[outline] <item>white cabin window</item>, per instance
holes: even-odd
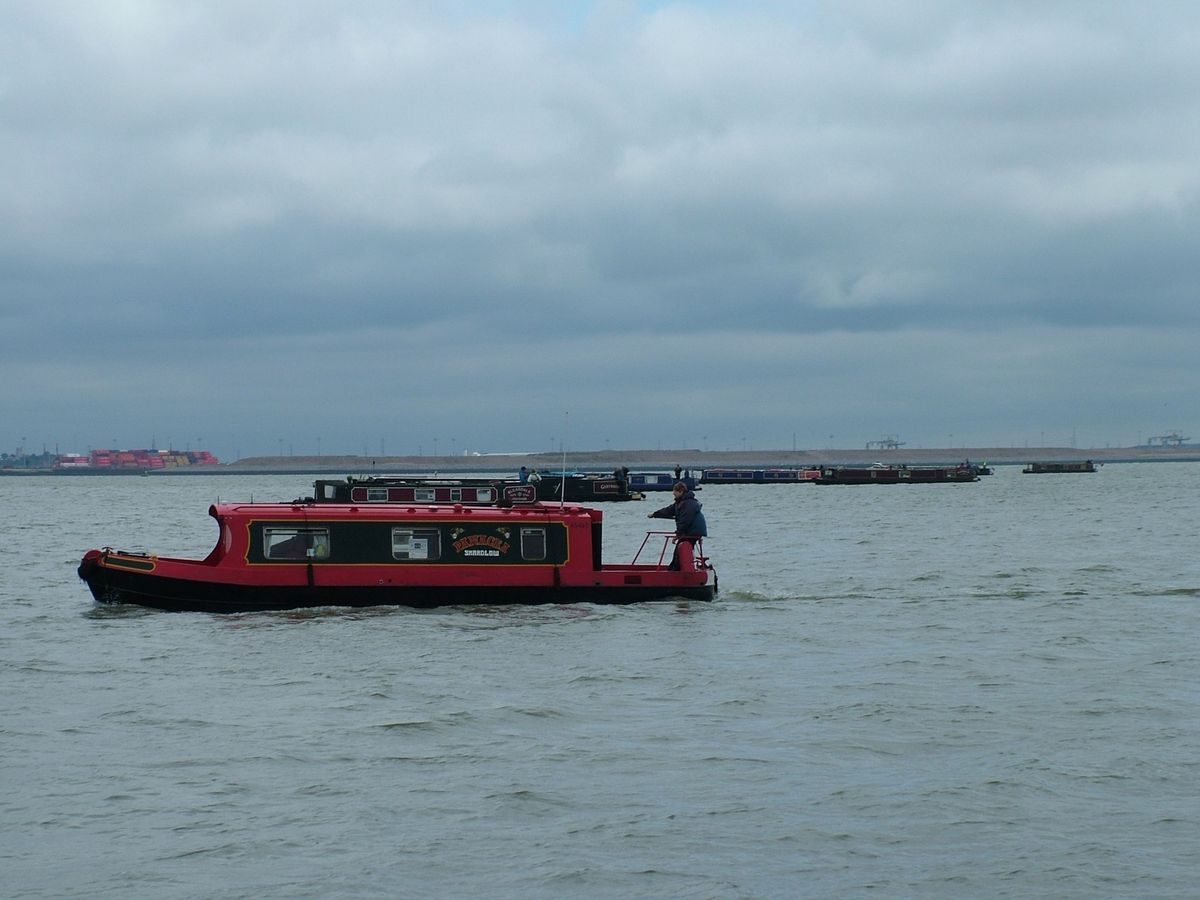
[[[278,560],[301,560],[328,559],[330,552],[329,529],[320,528],[269,527],[264,529],[264,554],[267,559]]]
[[[440,532],[434,528],[392,528],[392,554],[394,559],[409,561],[432,561],[440,558]]]

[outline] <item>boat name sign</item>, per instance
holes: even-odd
[[[455,540],[452,545],[455,551],[466,556],[491,556],[496,557],[507,554],[511,545],[503,539],[494,535],[480,534],[470,534]]]

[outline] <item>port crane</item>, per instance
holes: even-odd
[[[1182,436],[1178,431],[1173,431],[1167,434],[1152,436],[1148,438],[1147,446],[1180,447],[1191,438]]]

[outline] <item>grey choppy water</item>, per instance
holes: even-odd
[[[0,877],[6,897],[653,897],[1069,897],[1195,897],[1200,869],[1200,723],[1196,529],[1200,506],[1200,464],[1109,465],[1096,475],[1032,477],[1008,467],[974,485],[868,487],[708,486],[702,493],[722,585],[715,604],[373,611],[216,616],[95,607],[73,570],[85,548],[104,545],[203,555],[216,539],[206,508],[213,499],[290,499],[308,489],[303,477],[0,478],[4,561],[0,593]],[[606,505],[607,559],[631,559],[652,503]]]

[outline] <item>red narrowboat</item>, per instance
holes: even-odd
[[[502,605],[588,602],[614,605],[668,599],[713,600],[717,589],[717,577],[699,539],[678,539],[678,569],[670,565],[677,539],[673,533],[649,532],[631,564],[602,564],[602,512],[582,506],[537,503],[490,507],[455,504],[351,503],[300,501],[291,503],[215,504],[208,511],[220,527],[216,547],[203,559],[184,559],[106,549],[87,551],[77,571],[97,601],[134,604],[166,610],[228,613],[333,606],[399,605],[425,608],[459,604]],[[645,552],[658,558],[638,562]]]

